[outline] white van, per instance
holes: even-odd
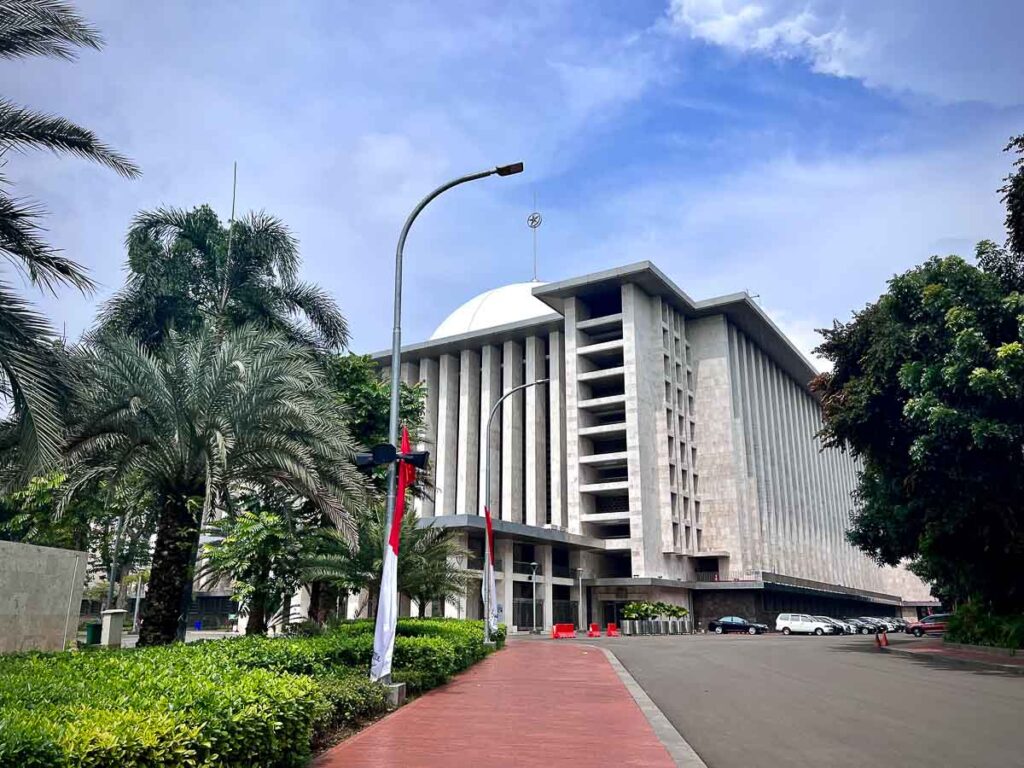
[[[820,635],[835,633],[835,626],[809,615],[792,613],[781,613],[776,620],[776,631],[780,631],[786,635],[800,633]]]

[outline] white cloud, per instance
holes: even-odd
[[[1019,30],[1024,22],[1024,2],[965,3],[958,0],[782,0],[669,0],[669,26],[692,37],[736,52],[804,60],[818,73],[861,79],[867,86],[915,93],[946,102],[980,101],[1003,106],[1024,104],[1024,57],[1019,56]]]
[[[807,59],[816,72],[841,76],[847,74],[845,62],[859,45],[848,36],[841,19],[827,18],[817,15],[805,6],[801,7],[722,0],[671,0],[669,15],[674,24],[689,31],[691,36],[722,46],[740,51],[750,51],[778,57]]]

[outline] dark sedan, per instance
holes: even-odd
[[[708,631],[717,634],[721,634],[733,632],[745,633],[751,635],[760,634],[768,631],[768,625],[751,622],[741,617],[733,616],[726,616],[709,622],[708,627]]]

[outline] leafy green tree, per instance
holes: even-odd
[[[354,539],[336,530],[324,529],[318,532],[319,543],[310,547],[310,553],[304,560],[303,571],[306,579],[330,582],[354,593],[366,589],[371,603],[375,607],[380,590],[385,522],[385,510],[379,503],[360,514]],[[440,528],[418,526],[414,515],[403,516],[400,538],[397,577],[398,592],[418,601],[422,610],[432,600],[444,600],[463,594],[465,587],[465,576],[455,561],[466,553],[458,544],[452,531]]]
[[[249,213],[225,228],[211,208],[205,205],[189,211],[173,208],[141,212],[135,217],[126,239],[128,276],[125,285],[103,308],[99,317],[101,331],[114,331],[141,340],[150,350],[158,347],[172,329],[189,336],[198,332],[208,318],[217,318],[229,328],[253,323],[278,332],[291,341],[323,350],[335,350],[345,345],[348,335],[346,322],[332,298],[318,286],[298,280],[300,262],[297,240],[280,220],[263,212]]]
[[[380,369],[369,355],[346,354],[337,356],[333,359],[330,371],[330,378],[349,414],[350,426],[353,438],[366,448],[388,441],[391,383],[383,377]],[[400,393],[400,421],[414,434],[423,424],[425,388],[421,382],[411,385],[402,383]]]
[[[21,467],[20,479],[25,482],[37,469],[58,459],[62,428],[57,412],[55,365],[50,342],[52,333],[46,321],[0,276],[0,398],[10,405],[14,419],[3,428],[0,440],[9,450],[8,465],[13,457]],[[0,58],[15,59],[38,55],[73,60],[79,47],[100,48],[102,41],[96,30],[82,19],[69,4],[55,0],[0,0]],[[0,173],[0,256],[29,278],[39,288],[52,292],[66,284],[87,292],[94,287],[80,265],[62,255],[43,240],[41,224],[42,209],[34,203],[10,195],[8,179]],[[129,178],[139,175],[138,167],[103,143],[90,131],[63,118],[25,108],[0,97],[0,156],[11,150],[43,149],[96,161]]]
[[[299,586],[303,541],[302,530],[287,510],[273,511],[264,506],[258,495],[239,503],[251,507],[207,525],[206,532],[212,540],[203,547],[203,563],[199,572],[200,579],[208,583],[223,578],[230,578],[234,585],[234,595],[242,612],[248,615],[246,635],[262,635],[266,633],[269,616],[282,601],[284,595],[289,595]]]
[[[821,375],[813,385],[822,398],[826,444],[849,449],[862,465],[849,539],[880,563],[894,565],[908,558],[914,571],[933,584],[937,595],[954,602],[978,596],[994,610],[1024,610],[1024,451],[1024,311],[1020,203],[1024,184],[1019,160],[1003,191],[1011,230],[1005,249],[986,241],[978,245],[978,268],[955,256],[935,259],[890,280],[887,292],[847,322],[824,331],[818,353],[833,362],[833,371]],[[1009,147],[1024,150],[1019,137]]]
[[[80,489],[74,498],[65,503],[66,475],[58,471],[33,478],[23,488],[0,497],[0,538],[46,546],[72,549],[89,552],[89,572],[109,580],[107,591],[123,583],[123,577],[133,569],[148,562],[149,541],[152,534],[154,521],[152,501],[144,492],[130,486],[116,496],[111,496],[103,482]]]
[[[170,642],[183,634],[202,519],[212,519],[214,510],[231,511],[233,489],[284,489],[308,501],[342,527],[349,526],[350,515],[365,502],[365,481],[352,465],[353,443],[315,352],[266,329],[247,325],[224,333],[206,323],[193,338],[170,331],[164,344],[155,352],[124,336],[103,335],[81,350],[82,385],[77,407],[82,416],[69,441],[69,496],[80,486],[102,478],[114,489],[127,482],[139,482],[153,494],[157,511],[156,543],[140,641],[143,646]]]

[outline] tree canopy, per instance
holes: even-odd
[[[1024,259],[1020,209],[1024,191],[1024,172],[1018,160],[1003,189],[1009,235],[1005,248],[986,241],[977,246],[977,267],[957,256],[937,257],[889,281],[887,292],[848,321],[825,331],[818,353],[833,362],[833,371],[821,375],[813,385],[822,397],[827,444],[849,448],[863,463],[849,539],[879,562],[894,565],[904,559],[947,600],[981,598],[1000,611],[1024,609],[1024,443]],[[1019,137],[1008,148],[1020,153],[1024,145]]]
[[[49,325],[22,296],[14,291],[5,275],[0,274],[0,400],[11,406],[13,419],[5,425],[0,434],[7,470],[16,465],[16,477],[26,482],[33,472],[57,461],[62,432],[54,372],[55,362]],[[82,267],[48,244],[42,235],[42,208],[31,201],[10,194],[8,178],[0,172],[0,257],[37,287],[54,293],[62,284],[90,292],[94,285]],[[73,61],[79,47],[99,49],[103,43],[98,33],[69,4],[58,1],[0,0],[0,60],[42,55]],[[128,178],[139,175],[136,165],[106,145],[92,132],[62,117],[33,110],[0,98],[0,158],[8,152],[38,149],[78,156],[101,164]]]
[[[300,260],[297,240],[282,221],[264,212],[250,212],[226,228],[212,209],[205,205],[189,210],[165,208],[137,213],[126,237],[128,277],[124,286],[101,310],[99,330],[119,332],[142,341],[150,349],[156,348],[172,329],[185,335],[195,334],[207,319],[214,318],[229,327],[256,324],[280,333],[293,342],[322,350],[338,350],[348,342],[347,324],[333,299],[318,286],[298,280]]]

